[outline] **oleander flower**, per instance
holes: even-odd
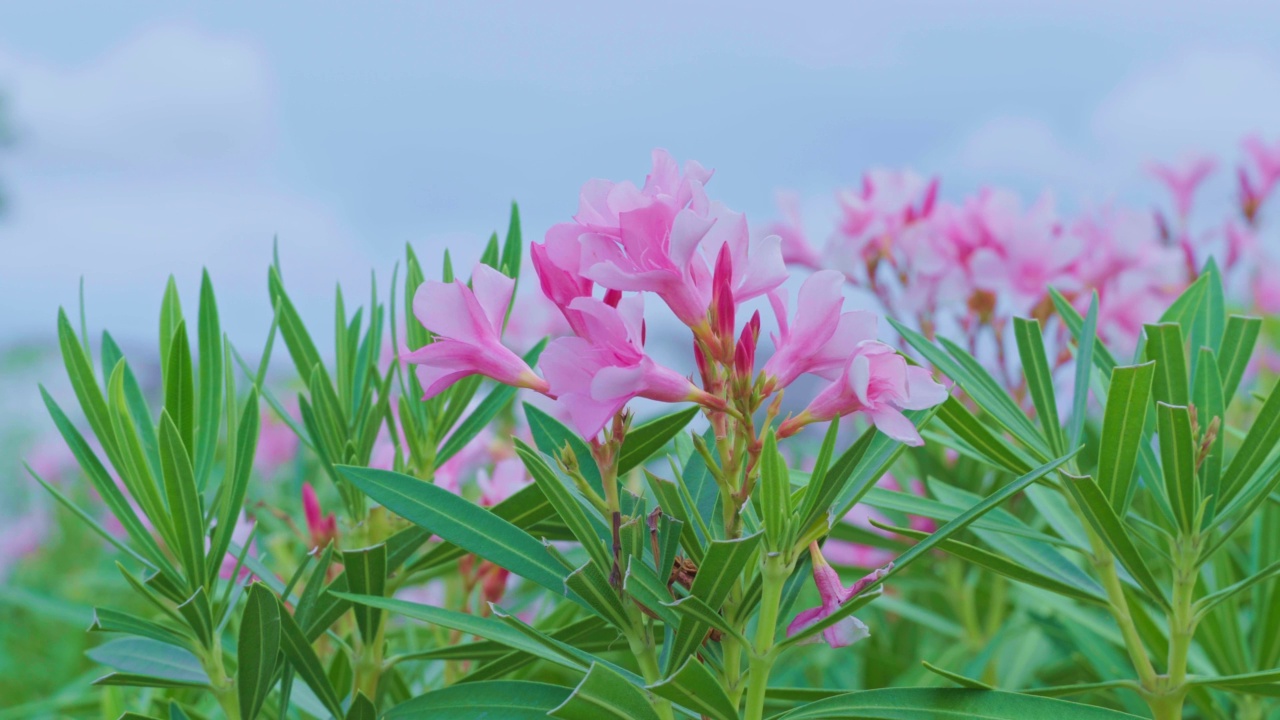
[[[1254,192],[1259,200],[1264,199],[1280,181],[1280,139],[1270,145],[1257,135],[1253,135],[1246,138],[1243,143],[1244,150],[1253,163],[1258,174],[1258,181],[1254,188]]]
[[[822,257],[809,241],[803,223],[800,198],[797,193],[788,191],[777,193],[777,204],[782,213],[782,218],[774,222],[766,228],[764,236],[777,236],[780,240],[782,257],[785,263],[817,270],[822,267]]]
[[[856,413],[863,413],[886,435],[909,445],[922,445],[923,441],[913,423],[903,414],[902,410],[922,410],[941,403],[947,399],[947,389],[934,380],[927,369],[909,364],[889,346],[877,341],[862,342],[845,364],[840,376],[817,395],[805,410],[783,422],[778,431],[779,438],[793,435],[807,424]]]
[[[876,570],[860,579],[847,589],[843,586],[838,574],[824,558],[816,543],[810,544],[814,581],[821,599],[820,606],[800,612],[788,627],[786,636],[790,637],[817,623],[836,612],[845,604],[860,594],[871,585],[886,576],[892,569],[892,564]],[[847,647],[870,635],[869,628],[854,616],[847,616],[822,631],[822,639],[833,648]],[[816,636],[807,642],[818,642]]]
[[[1210,176],[1217,166],[1217,162],[1208,156],[1192,156],[1176,166],[1153,163],[1149,165],[1149,172],[1163,184],[1170,193],[1178,218],[1184,221],[1189,217],[1195,194],[1201,184]]]
[[[413,300],[414,313],[422,324],[436,336],[432,342],[404,357],[406,361],[419,365],[417,373],[424,390],[424,400],[433,397],[463,378],[478,374],[512,386],[546,392],[548,385],[518,355],[501,343],[502,330],[512,297],[515,281],[485,264],[477,264],[472,274],[471,288],[459,279],[451,283],[428,281],[420,286]]]
[[[302,500],[306,524],[312,549],[321,548],[326,546],[337,537],[337,528],[336,517],[332,512],[326,515],[322,511],[316,492],[310,483],[304,483],[302,489]]]
[[[860,343],[876,339],[876,315],[867,311],[841,312],[843,304],[843,276],[834,270],[821,270],[807,277],[798,293],[795,320],[789,323],[785,297],[781,292],[770,293],[770,298],[779,326],[779,334],[773,337],[775,351],[761,370],[772,388],[785,388],[802,374],[812,373],[833,381],[839,374],[843,365]]]
[[[639,397],[665,402],[692,401],[719,407],[722,401],[698,388],[686,377],[653,361],[643,350],[644,325],[644,295],[637,294],[620,299],[616,308],[596,298],[584,297],[576,299],[569,305],[569,311],[577,314],[582,330],[577,336],[559,338],[551,342],[542,355],[540,365],[549,382],[551,394],[557,397],[557,406],[585,438],[594,438],[611,418],[633,398]]]

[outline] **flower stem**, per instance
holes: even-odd
[[[230,720],[240,720],[241,716],[237,693],[234,687],[234,681],[226,675],[220,648],[215,648],[201,653],[201,662],[210,680],[212,692],[226,718]]]
[[[762,572],[762,594],[754,641],[754,648],[750,659],[745,716],[745,720],[763,720],[764,710],[769,677],[777,657],[775,643],[775,638],[784,584],[791,570],[784,562],[780,554],[772,554],[765,557]]]

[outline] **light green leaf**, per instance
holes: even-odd
[[[1117,367],[1112,371],[1102,427],[1098,463],[1098,485],[1107,497],[1111,506],[1126,511],[1145,422],[1149,412],[1152,383],[1156,364],[1149,362],[1141,365]]]
[[[1232,315],[1227,321],[1220,350],[1218,354],[1218,366],[1223,385],[1223,395],[1228,405],[1235,396],[1253,353],[1262,325],[1261,318]]]
[[[1014,317],[1013,322],[1016,340],[1028,389],[1045,435],[1049,441],[1051,451],[1059,456],[1064,450],[1064,441],[1060,424],[1052,373],[1045,351],[1040,321]]]
[[[194,590],[202,586],[204,579],[204,526],[201,499],[196,485],[190,458],[180,436],[180,432],[166,409],[161,414],[159,441],[165,489],[178,546],[175,550],[181,562],[190,589]]]
[[[907,720],[1027,720],[1040,718],[1058,720],[1134,720],[1135,716],[1116,711],[1047,698],[1004,692],[967,689],[898,689],[894,688],[850,693],[814,702],[778,716],[777,720],[838,720],[842,719]]]
[[[1067,476],[1064,483],[1075,498],[1088,522],[1148,596],[1168,610],[1169,604],[1164,592],[1146,563],[1140,551],[1131,538],[1131,533],[1121,520],[1097,484],[1089,477],[1077,477]]]
[[[593,663],[586,675],[563,704],[551,710],[547,715],[564,720],[658,720],[658,716],[645,693],[616,672],[601,663]]]
[[[158,682],[138,683],[144,686],[167,687],[165,681],[187,686],[203,686],[208,684],[208,679],[195,655],[189,651],[170,644],[143,637],[128,637],[108,641],[85,652],[91,659],[125,674]]]
[[[1186,530],[1191,530],[1199,505],[1199,488],[1196,481],[1195,464],[1195,447],[1192,435],[1189,410],[1184,406],[1173,406],[1160,401],[1157,405],[1157,413],[1162,466],[1166,492],[1175,515],[1181,527]]]
[[[1098,310],[1098,298],[1095,291],[1091,297],[1090,307],[1083,327],[1076,355],[1076,363],[1072,413],[1068,428],[1068,447],[1074,448],[1079,446],[1087,413],[1087,402],[1089,391],[1089,383],[1092,367],[1092,357],[1097,339],[1096,334]]]
[[[383,716],[387,720],[473,720],[479,716],[505,720],[542,720],[550,710],[564,703],[572,692],[571,688],[535,682],[497,680],[456,685],[433,691],[407,701],[391,709]]]
[[[673,675],[658,683],[648,686],[650,691],[679,705],[714,720],[738,720],[737,708],[726,693],[719,680],[695,657],[689,657]]]

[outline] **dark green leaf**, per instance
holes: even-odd
[[[236,686],[241,714],[244,720],[254,720],[271,691],[278,657],[280,652],[280,637],[281,631],[280,606],[275,596],[262,583],[254,583],[250,588],[239,634]]]
[[[387,562],[387,547],[385,543],[361,550],[342,552],[348,587],[353,594],[382,597],[386,594]],[[377,608],[361,604],[354,610],[360,635],[366,644],[374,643],[378,639],[382,613]]]

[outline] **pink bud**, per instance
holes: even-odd
[[[302,490],[303,506],[307,525],[313,548],[322,548],[337,537],[336,519],[333,514],[323,515],[316,492],[310,483],[304,483]]]

